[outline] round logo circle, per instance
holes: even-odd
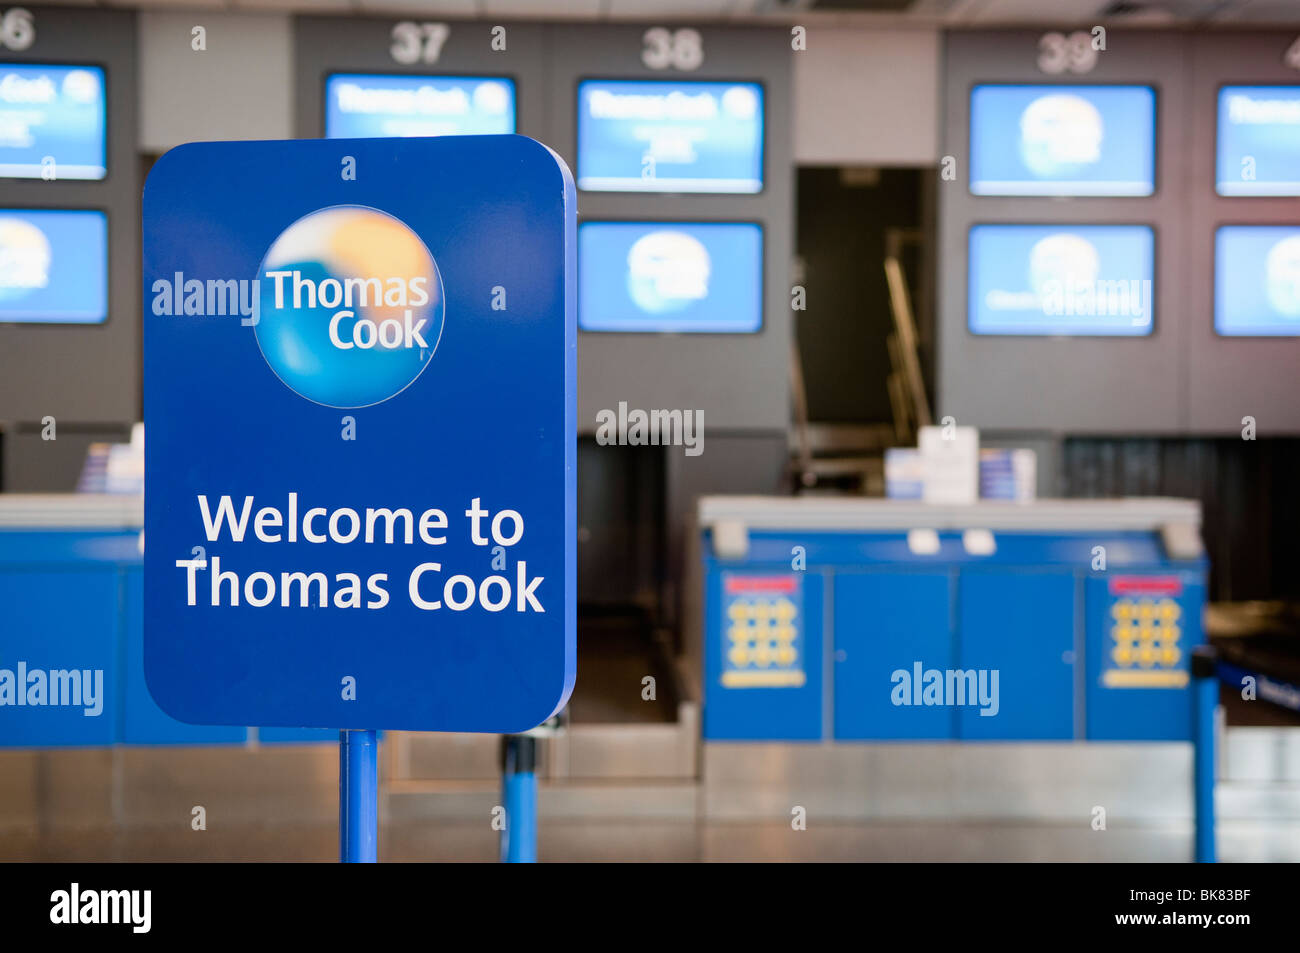
[[[670,230],[661,230],[647,234],[636,241],[628,252],[628,291],[635,304],[648,314],[669,314],[684,310],[707,296],[711,267],[710,257],[704,244],[692,236]]]
[[[1300,318],[1300,235],[1283,239],[1271,247],[1266,257],[1266,274],[1267,296],[1272,307],[1280,314],[1288,318]]]
[[[1021,136],[1020,148],[1022,161],[1030,171],[1037,175],[1050,178],[1079,174],[1086,168],[1100,160],[1104,129],[1101,113],[1091,102],[1079,96],[1068,94],[1052,94],[1037,98],[1023,111],[1020,122]]]
[[[259,348],[271,369],[288,388],[314,402],[337,408],[359,408],[383,402],[410,386],[429,363],[442,333],[445,305],[441,277],[434,259],[420,237],[399,219],[375,209],[358,206],[333,206],[308,214],[287,227],[269,248],[259,268],[259,317],[254,329]]]

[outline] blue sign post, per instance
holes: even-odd
[[[145,672],[150,692],[172,717],[194,724],[345,728],[340,747],[340,846],[344,860],[375,860],[376,729],[515,733],[536,726],[565,705],[575,680],[575,191],[569,171],[553,152],[530,138],[502,136],[190,144],[167,152],[149,174],[143,199],[144,342],[146,445]]]

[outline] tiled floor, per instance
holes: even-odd
[[[584,862],[806,861],[858,862],[1029,861],[1033,862],[1106,861],[1183,861],[1189,859],[1190,833],[1185,826],[1114,828],[1102,832],[1047,824],[892,822],[811,825],[801,832],[782,824],[602,820],[595,822],[555,821],[542,825],[538,852],[543,861]],[[334,861],[338,840],[333,826],[269,828],[244,827],[179,833],[147,828],[115,832],[103,828],[59,833],[0,832],[0,861]],[[498,838],[486,823],[440,822],[385,828],[381,833],[381,860],[393,862],[491,862],[497,858]],[[1221,861],[1300,861],[1300,823],[1259,825],[1237,822],[1221,826],[1219,844]]]

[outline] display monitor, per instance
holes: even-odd
[[[1276,226],[1232,225],[1217,228],[1215,245],[1215,293],[1214,316],[1215,330],[1223,336],[1300,336],[1300,225]]]
[[[1216,165],[1216,191],[1223,196],[1300,196],[1300,85],[1279,86],[1225,86],[1219,89],[1218,102]]]
[[[978,196],[1150,196],[1155,190],[1155,92],[1151,87],[1139,85],[989,85],[976,85],[971,92],[970,129],[970,191]]]
[[[579,227],[579,327],[585,331],[746,333],[759,331],[762,324],[762,271],[763,236],[761,226],[750,223],[584,222]]]
[[[108,259],[107,218],[103,212],[88,210],[48,210],[0,209],[0,323],[97,324],[106,321],[108,313]]]
[[[326,79],[325,138],[371,138],[514,133],[516,126],[514,81],[506,77],[356,74],[333,74]]]
[[[106,107],[104,70],[97,66],[0,63],[0,177],[57,180],[103,180],[106,176]]]
[[[1051,225],[987,224],[973,226],[969,232],[968,327],[972,333],[984,335],[1084,335],[1140,336],[1153,333],[1154,231],[1146,225]]]
[[[763,187],[763,147],[764,105],[763,86],[753,82],[584,80],[578,86],[578,188],[590,191],[701,193],[759,193]]]

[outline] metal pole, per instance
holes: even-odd
[[[537,785],[535,769],[536,753],[536,739],[528,735],[503,736],[503,796],[506,818],[501,840],[501,860],[507,863],[535,863],[537,859]]]
[[[1195,861],[1199,863],[1215,863],[1217,858],[1215,828],[1215,714],[1218,703],[1219,685],[1216,668],[1216,653],[1211,646],[1199,646],[1193,652],[1192,663],[1195,827]]]
[[[377,739],[375,730],[341,730],[339,746],[339,829],[340,863],[375,863],[377,859]]]

